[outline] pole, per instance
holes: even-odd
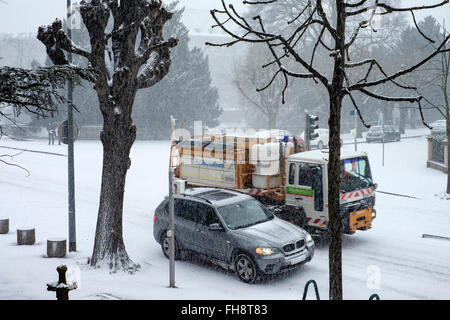
[[[169,269],[170,277],[169,288],[175,288],[175,261],[174,257],[175,253],[174,228],[174,201],[173,188],[174,168],[169,168],[169,229],[168,233],[169,239],[169,256],[170,264]]]
[[[73,97],[73,88],[72,81],[69,80],[68,83],[68,120],[68,185],[69,227],[69,252],[76,251],[76,236],[75,213],[75,199],[74,176],[74,155],[73,132],[73,111],[72,107]],[[71,14],[71,0],[67,0],[67,33],[70,40],[71,40],[71,26],[69,25]],[[68,56],[69,65],[72,63],[72,56],[69,51]]]
[[[357,129],[358,124],[357,115],[357,111],[355,108],[354,114],[355,124],[355,128],[354,143],[355,153],[357,150],[357,135],[358,127]]]
[[[310,133],[309,116],[307,111],[305,111],[305,131],[304,129],[305,135],[304,134],[305,142],[305,151],[309,151],[311,150],[310,145]]]
[[[382,112],[381,115],[381,123],[382,141],[382,166],[384,167],[385,149],[384,129],[384,112]]]

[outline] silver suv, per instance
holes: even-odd
[[[225,268],[235,271],[240,280],[247,283],[252,283],[266,275],[278,273],[294,269],[311,260],[314,254],[315,246],[312,237],[304,230],[286,221],[279,219],[258,201],[247,195],[228,190],[212,188],[195,188],[187,190],[183,195],[175,195],[175,257],[179,259],[181,251],[190,251],[201,255]],[[164,255],[168,258],[169,246],[169,240],[167,233],[169,223],[168,210],[168,197],[157,208],[155,214],[153,232],[155,240],[161,244]]]

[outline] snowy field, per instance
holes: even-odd
[[[0,164],[0,217],[10,218],[10,234],[0,236],[0,299],[55,299],[55,293],[46,291],[46,284],[57,280],[56,266],[64,264],[81,268],[81,287],[69,294],[72,299],[300,299],[306,282],[312,278],[318,282],[321,298],[328,298],[328,251],[326,247],[318,248],[312,261],[295,271],[254,285],[241,283],[234,274],[208,264],[192,261],[176,261],[176,289],[168,289],[169,277],[168,261],[153,238],[152,231],[154,209],[167,193],[167,170],[169,151],[169,141],[137,141],[132,150],[132,165],[127,177],[124,211],[124,239],[127,250],[132,259],[141,265],[140,271],[132,275],[123,273],[110,274],[106,269],[90,269],[86,262],[92,252],[99,197],[102,155],[101,143],[94,141],[77,141],[75,145],[77,252],[68,254],[66,258],[46,258],[46,239],[54,237],[67,237],[67,157],[26,152],[14,158],[12,162],[29,169],[30,176],[20,169]],[[377,216],[371,230],[343,236],[344,299],[367,299],[373,293],[378,293],[382,299],[450,299],[450,241],[421,238],[424,233],[450,237],[450,201],[443,198],[446,182],[446,174],[426,168],[427,145],[424,136],[385,144],[385,165],[382,167],[381,144],[360,144],[357,149],[368,151],[373,175],[381,191],[403,194],[419,198],[418,200],[378,193],[376,203]],[[46,140],[18,141],[2,138],[0,146],[5,146],[66,154],[67,146],[48,146]],[[16,246],[16,228],[31,226],[36,228],[36,244],[32,246]],[[425,133],[425,130],[407,132],[411,136]],[[17,152],[0,147],[0,154]],[[354,145],[345,144],[344,149],[353,151]]]

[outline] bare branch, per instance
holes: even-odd
[[[377,8],[381,8],[385,9],[385,12],[379,14],[383,15],[394,12],[407,12],[424,10],[436,8],[444,5],[449,3],[449,0],[443,0],[442,2],[435,4],[429,5],[417,6],[402,8],[397,8],[385,3],[378,3],[378,0],[376,0],[376,4],[359,9],[359,10],[347,12],[347,16],[351,16],[358,15]]]
[[[20,165],[5,161],[6,160],[0,159],[0,162],[6,165],[16,167],[23,170],[27,173],[27,176],[30,176],[30,172],[25,168],[21,166]],[[0,158],[4,157],[8,157],[12,159],[16,156],[17,156],[23,153],[24,151],[18,153],[13,155],[9,155],[5,154],[6,155],[0,155]]]
[[[435,41],[425,35],[421,30],[417,23],[415,16],[414,11],[411,11],[411,14],[413,18],[413,21],[417,31],[421,34],[424,38],[432,43],[435,43]]]
[[[409,68],[400,71],[384,78],[375,81],[369,82],[365,82],[354,84],[349,86],[348,90],[352,91],[353,90],[358,90],[362,88],[365,88],[379,85],[387,82],[391,82],[396,79],[402,76],[410,73],[422,66],[439,54],[444,47],[450,39],[450,34],[444,40],[436,50],[436,51],[418,63]]]

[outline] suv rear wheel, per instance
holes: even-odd
[[[161,247],[164,254],[168,259],[170,258],[169,253],[170,239],[167,235],[167,233],[164,233],[161,243]],[[180,257],[180,251],[176,240],[175,238],[174,245],[174,252],[175,260],[178,260]]]
[[[258,271],[257,266],[256,266],[251,258],[245,254],[240,254],[236,257],[235,262],[235,267],[236,273],[240,280],[246,283],[254,283],[257,279],[258,275]]]

